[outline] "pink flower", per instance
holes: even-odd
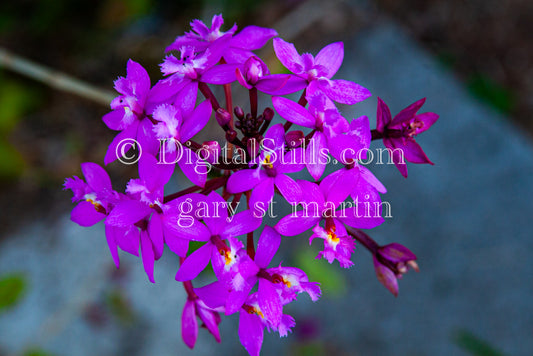
[[[402,175],[407,178],[407,166],[403,158],[410,162],[419,164],[426,163],[433,164],[426,155],[420,146],[415,141],[414,137],[419,134],[427,130],[436,122],[439,117],[437,114],[430,112],[419,114],[417,112],[425,102],[425,98],[421,99],[410,105],[401,111],[392,119],[389,107],[378,97],[377,118],[377,128],[373,134],[373,138],[383,138],[383,143],[387,147],[392,160]]]

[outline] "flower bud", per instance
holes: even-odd
[[[269,74],[268,69],[264,62],[256,56],[251,56],[244,64],[243,70],[244,72],[244,77],[247,83],[252,84],[250,85],[255,85],[262,76]]]
[[[244,112],[242,108],[238,106],[237,105],[234,109],[234,113],[236,117],[240,120],[244,119]]]
[[[215,113],[215,117],[218,123],[221,127],[223,127],[227,126],[231,119],[231,115],[229,112],[222,108],[218,108]]]
[[[301,146],[305,137],[303,132],[299,130],[295,131],[292,131],[288,132],[285,136],[285,140],[289,148],[295,148]]]
[[[263,116],[265,121],[267,121],[267,122],[272,120],[275,114],[273,109],[269,107],[267,107],[263,112]]]
[[[233,142],[237,137],[237,132],[234,130],[230,130],[226,131],[226,140],[229,142]]]
[[[401,278],[403,274],[407,273],[410,267],[418,272],[419,270],[416,260],[416,255],[403,245],[396,243],[392,243],[387,245],[379,247],[374,257],[374,264],[378,280],[393,294],[396,296],[398,295],[398,284],[397,279]]]

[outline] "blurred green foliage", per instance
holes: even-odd
[[[9,140],[11,134],[24,115],[39,107],[41,100],[38,90],[14,81],[5,79],[0,76],[0,181],[11,180],[18,178],[24,169],[25,165],[24,159]]]
[[[54,356],[54,354],[47,352],[39,348],[33,348],[28,350],[23,353],[23,356]]]
[[[223,30],[232,26],[234,22],[241,22],[242,17],[252,12],[263,1],[257,0],[205,0],[205,3],[209,9],[209,7],[221,9],[221,12],[224,14],[225,26]],[[242,28],[242,24],[240,27]]]
[[[291,355],[298,356],[326,356],[328,353],[325,346],[322,342],[318,341],[311,342],[295,344],[291,349]]]
[[[455,343],[461,348],[466,351],[470,354],[476,356],[504,356],[504,354],[496,349],[488,343],[475,335],[469,331],[465,330],[459,330],[457,334],[454,339]]]
[[[328,264],[327,260],[322,259],[318,260],[314,258],[319,254],[311,249],[298,250],[300,251],[296,255],[296,264],[307,273],[309,280],[315,282],[319,282],[322,290],[322,294],[330,296],[339,295],[345,292],[347,284],[345,278],[339,271],[339,265]],[[337,260],[333,263],[337,264]]]
[[[27,288],[27,279],[23,274],[19,273],[12,273],[0,277],[0,313],[4,311],[13,307],[21,300],[25,293]]]
[[[126,297],[123,292],[119,289],[112,289],[106,297],[105,302],[111,313],[115,317],[124,325],[129,325],[133,323],[136,319],[135,314]]]
[[[515,105],[516,98],[512,91],[505,88],[487,76],[477,73],[472,75],[467,82],[467,88],[472,94],[505,114],[510,114]]]

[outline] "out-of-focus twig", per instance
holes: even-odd
[[[112,92],[95,87],[82,81],[63,73],[51,69],[16,55],[5,49],[0,47],[0,67],[4,67],[8,69],[41,82],[56,89],[75,94],[88,99],[92,100],[101,104],[108,105],[115,96]]]

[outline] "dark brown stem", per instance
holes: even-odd
[[[247,242],[246,246],[247,250],[247,253],[251,259],[254,259],[255,257],[255,249],[254,245],[253,232],[249,232],[247,235]]]
[[[253,119],[254,117],[254,120],[257,116],[258,105],[258,101],[257,88],[253,87],[249,90],[249,94],[251,113]]]
[[[376,255],[380,246],[368,235],[364,232],[358,229],[353,228],[346,225],[346,229],[348,233],[352,236],[366,248],[374,255]]]
[[[226,111],[230,113],[231,117],[230,121],[228,125],[232,129],[234,128],[233,119],[233,110],[232,97],[231,84],[223,84],[225,96],[226,106]]]
[[[247,253],[252,260],[255,258],[255,249],[254,245],[253,232],[249,232],[247,235],[247,240],[246,245]],[[246,193],[247,203],[247,207],[250,208],[250,205],[251,191],[247,191]]]
[[[220,103],[219,105],[218,101],[207,84],[202,82],[199,82],[199,89],[206,99],[210,100],[212,106],[215,111],[219,109],[220,107]]]
[[[376,130],[378,129],[374,129],[372,130],[371,131],[371,140],[381,139],[385,137],[394,138],[399,138],[405,136],[404,132],[401,130],[386,130],[386,133],[383,133]]]

